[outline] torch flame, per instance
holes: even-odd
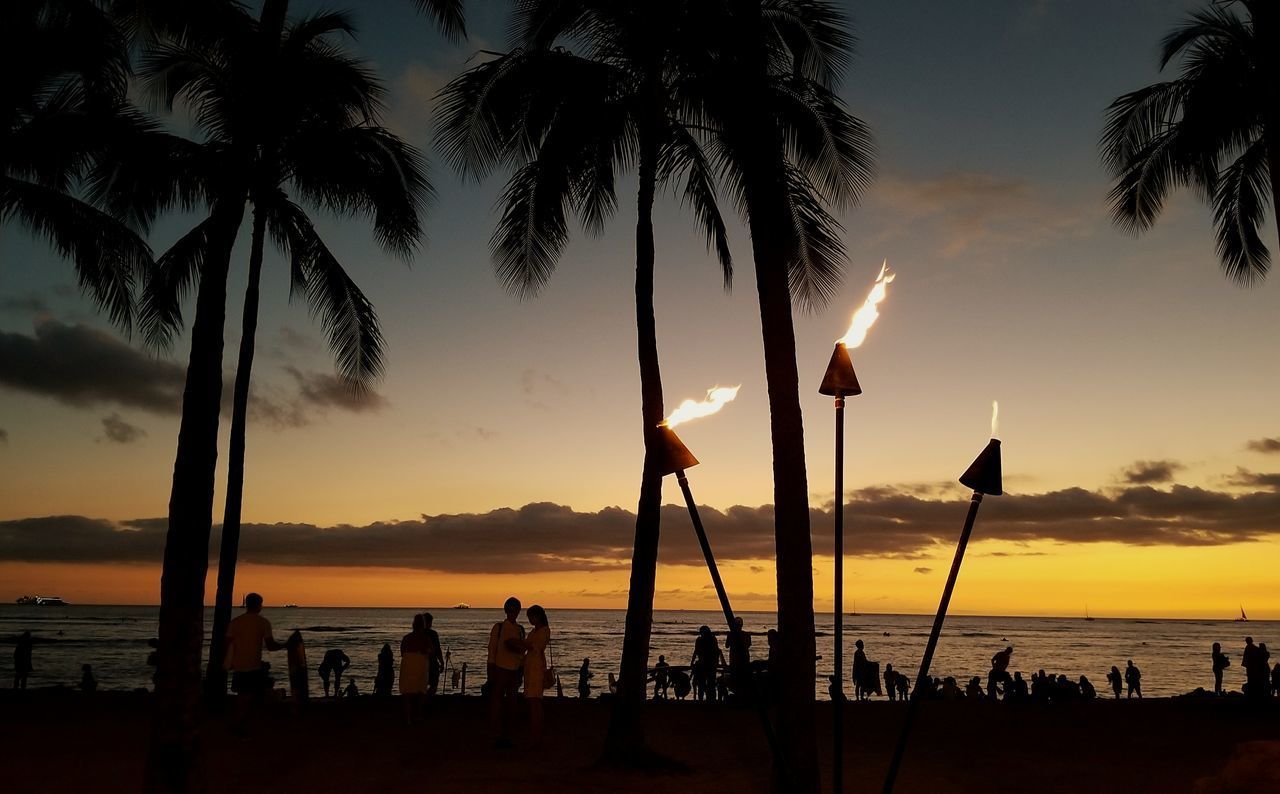
[[[706,398],[700,402],[689,399],[683,401],[662,424],[668,427],[673,428],[688,421],[717,413],[723,406],[734,399],[740,389],[740,385],[732,387],[716,387],[708,390]]]
[[[991,438],[998,438],[999,434],[999,414],[998,401],[993,400],[992,406],[991,427]]]
[[[863,305],[855,312],[849,329],[845,336],[838,340],[836,344],[842,344],[848,349],[854,349],[860,346],[866,338],[867,333],[878,317],[878,306],[885,298],[888,284],[894,281],[896,274],[889,272],[886,259],[874,284]]]

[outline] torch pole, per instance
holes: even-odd
[[[684,470],[680,469],[675,472],[687,506],[700,546],[713,581],[728,628],[728,632],[731,642],[740,642],[735,616],[719,571]],[[755,689],[754,679],[749,668],[741,673],[743,679],[751,690],[750,697],[756,704],[757,710],[766,739],[776,763],[783,764],[783,759],[778,750],[775,737],[763,697]]]
[[[932,685],[929,679],[929,670],[966,549],[983,496],[982,492],[975,490],[948,577],[929,637],[906,716],[883,786],[883,794],[889,794],[893,791],[900,766],[903,759],[919,703],[922,699],[923,687]]]
[[[836,697],[833,701],[833,744],[832,791],[838,794],[843,791],[843,728],[844,724],[843,689],[843,572],[844,550],[843,511],[844,419],[845,399],[842,395],[834,398],[835,414],[835,501],[834,524],[834,649],[833,653]]]

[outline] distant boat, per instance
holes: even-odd
[[[17,599],[16,603],[23,605],[50,606],[68,606],[67,602],[61,598],[56,596],[22,596]]]
[[[470,609],[470,605],[466,603],[458,603],[451,608],[456,609]]]
[[[1248,622],[1249,620],[1242,606],[1240,608],[1240,617],[1235,619],[1235,622]]]
[[[1094,621],[1095,619],[1089,615],[1088,608],[1086,604],[1085,609],[1084,621]]]
[[[295,603],[287,603],[282,606],[282,608],[287,609],[294,609],[299,608],[299,605]]]

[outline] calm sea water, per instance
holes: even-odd
[[[972,675],[986,676],[991,655],[1011,643],[1015,649],[1011,670],[1063,672],[1073,679],[1084,673],[1103,692],[1107,670],[1132,658],[1143,671],[1143,693],[1154,696],[1182,694],[1201,686],[1211,689],[1210,645],[1220,641],[1233,660],[1224,682],[1235,691],[1243,684],[1240,653],[1246,633],[1280,652],[1280,621],[1256,621],[1245,624],[1226,621],[1083,619],[949,616],[933,664],[933,674],[965,680]],[[0,686],[9,686],[12,679],[12,646],[20,631],[31,630],[36,641],[30,686],[75,685],[82,663],[92,664],[103,689],[127,689],[151,685],[147,640],[156,634],[156,607],[102,606],[35,607],[0,605]],[[397,649],[415,610],[347,608],[266,609],[263,613],[272,621],[277,639],[283,640],[292,629],[302,629],[313,669],[327,648],[342,648],[352,660],[351,672],[363,692],[371,691],[377,654],[384,642]],[[623,636],[623,610],[549,610],[554,660],[561,673],[577,668],[583,657],[591,657],[595,686],[604,686],[608,671],[617,671]],[[854,641],[863,639],[869,657],[914,676],[929,632],[931,615],[860,615],[845,618],[845,661],[851,664]],[[483,676],[488,630],[501,616],[500,609],[432,609],[436,629],[455,666],[468,662],[468,691],[476,692]],[[722,631],[724,618],[718,612],[656,611],[650,664],[662,653],[671,664],[688,664],[698,627],[705,624]],[[814,684],[821,698],[826,698],[825,677],[832,672],[832,616],[818,615],[818,677]],[[742,613],[747,630],[761,634],[776,624],[774,613]],[[763,635],[753,638],[753,656],[766,654]],[[283,654],[267,654],[279,670],[284,668]],[[576,685],[576,677],[564,676],[566,689]]]

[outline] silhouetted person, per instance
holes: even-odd
[[[439,678],[445,666],[446,662],[441,650],[441,644],[437,632],[432,628],[433,620],[432,614],[425,611],[422,615],[426,634],[431,646],[431,651],[429,657],[429,677],[428,696],[433,695],[438,691]]]
[[[82,677],[78,687],[84,692],[95,692],[98,686],[98,683],[94,675],[90,664],[82,664]]]
[[[911,686],[909,678],[904,674],[898,672],[896,682],[899,699],[903,701],[908,700]]]
[[[590,658],[584,658],[578,673],[578,695],[580,699],[588,699],[590,696],[591,685],[589,680],[595,675],[590,670]]]
[[[378,655],[377,662],[378,664],[373,686],[373,695],[378,696],[390,696],[395,682],[395,663],[394,656],[389,642],[384,644]]]
[[[664,655],[660,655],[658,661],[655,666],[655,680],[654,699],[667,699],[669,686],[669,665],[666,661]]]
[[[847,700],[841,687],[837,684],[837,680],[835,675],[828,676],[829,683],[828,690],[830,699],[834,702],[838,702],[843,703]]]
[[[1015,672],[1012,684],[1012,695],[1015,700],[1024,700],[1029,698],[1029,691],[1027,682],[1023,677],[1021,671]],[[1007,701],[1010,695],[1007,693],[1005,697]]]
[[[886,663],[883,676],[887,696],[890,701],[894,701],[896,697],[896,679],[898,674],[893,668],[891,663]]]
[[[1078,684],[1080,695],[1083,699],[1088,700],[1096,699],[1097,695],[1096,689],[1086,676],[1081,675]]]
[[[746,692],[747,679],[750,674],[750,658],[751,636],[743,629],[743,618],[735,617],[733,628],[729,632],[725,641],[725,646],[729,653],[729,680],[726,682],[737,696],[743,696]]]
[[[400,666],[399,689],[402,696],[404,715],[407,724],[411,724],[421,718],[422,702],[429,690],[429,639],[425,631],[425,622],[422,615],[414,615],[411,624],[411,631],[403,637],[400,646]]]
[[[879,676],[878,671],[872,669],[872,663],[868,661],[865,651],[864,642],[860,639],[855,642],[855,650],[852,671],[855,699],[859,701],[863,701],[869,698],[871,693],[879,689]]]
[[[490,732],[496,748],[502,749],[514,747],[511,740],[511,728],[514,718],[524,652],[524,629],[517,621],[522,608],[521,602],[516,597],[509,597],[504,604],[505,618],[491,628],[488,649]]]
[[[250,593],[245,596],[244,603],[245,612],[230,621],[227,629],[224,668],[232,673],[231,689],[237,693],[236,710],[233,727],[236,732],[243,732],[250,705],[267,691],[270,685],[267,670],[262,657],[264,647],[271,651],[281,650],[284,646],[273,638],[270,622],[261,615],[263,597],[256,593]]]
[[[309,695],[308,668],[303,637],[300,631],[296,630],[286,639],[285,645],[287,660],[287,667],[291,693],[295,708],[300,709],[309,702]]]
[[[1110,684],[1114,694],[1115,700],[1120,698],[1123,686],[1123,678],[1117,666],[1112,666],[1110,671],[1107,675],[1107,679]]]
[[[713,634],[708,626],[702,625],[699,630],[690,664],[693,674],[694,700],[716,700],[716,682],[718,665],[723,663],[723,656]]]
[[[146,665],[152,668],[152,680],[154,686],[158,673],[158,647],[159,643],[158,638],[149,638],[147,641],[148,647],[152,649],[148,654],[146,658]]]
[[[959,688],[955,678],[948,676],[943,681],[941,691],[941,695],[942,699],[948,701],[959,700],[964,698],[964,692]]]
[[[979,676],[973,676],[969,681],[965,690],[966,698],[976,700],[984,698],[984,693],[981,684],[981,680]]]
[[[354,678],[350,678],[346,687],[342,693],[343,698],[355,698],[359,696],[358,687]]]
[[[341,693],[341,679],[344,672],[349,668],[351,663],[349,658],[341,649],[329,649],[324,655],[318,669],[319,674],[322,680],[325,696],[330,697],[330,677],[333,676],[333,696],[338,697]]]
[[[1246,674],[1245,694],[1252,699],[1258,700],[1265,699],[1269,693],[1270,686],[1269,677],[1269,666],[1262,657],[1262,650],[1264,646],[1255,646],[1252,637],[1246,637],[1244,650],[1242,656],[1242,665]]]
[[[1271,692],[1274,697],[1280,697],[1280,662],[1277,662],[1273,667],[1271,674]]]
[[[1226,654],[1222,652],[1220,643],[1215,642],[1212,645],[1211,653],[1212,657],[1212,667],[1214,678],[1214,691],[1215,695],[1221,695],[1223,692],[1222,679],[1223,681],[1223,672],[1231,663],[1229,658]]]
[[[692,687],[690,677],[687,673],[682,670],[676,669],[671,672],[672,690],[677,700],[683,700],[690,694]]]
[[[1132,660],[1128,660],[1124,678],[1127,688],[1126,698],[1131,698],[1136,694],[1139,700],[1142,698],[1141,687],[1141,670],[1135,666]]]
[[[1258,687],[1262,693],[1261,698],[1266,699],[1270,694],[1270,654],[1265,643],[1259,643],[1258,647],[1257,666],[1257,671]]]
[[[987,691],[990,698],[994,700],[998,699],[1002,691],[1007,696],[1011,679],[1008,669],[1013,651],[1013,646],[1008,646],[1004,650],[994,654],[991,660],[991,669],[988,676]]]
[[[13,689],[26,689],[28,676],[33,670],[32,658],[33,640],[30,631],[24,631],[20,636],[17,642],[13,653],[14,665]]]
[[[540,747],[543,730],[543,696],[549,672],[546,653],[551,637],[548,618],[543,607],[536,604],[530,607],[526,613],[532,627],[523,643],[524,654],[523,669],[524,697],[529,707],[530,727],[530,743],[532,750]]]

